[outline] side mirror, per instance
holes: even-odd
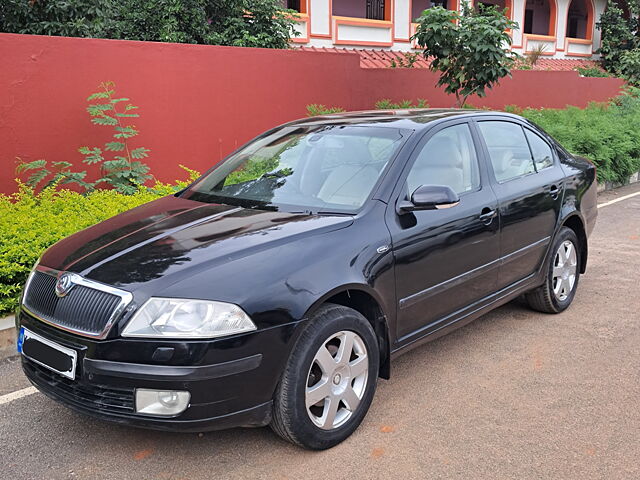
[[[400,214],[412,211],[420,210],[441,209],[453,207],[459,204],[459,197],[450,187],[442,185],[421,185],[412,193],[410,201],[401,201],[398,205],[398,212]]]

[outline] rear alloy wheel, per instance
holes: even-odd
[[[368,320],[355,310],[338,305],[328,304],[321,307],[309,321],[293,349],[275,396],[271,427],[279,435],[286,440],[306,448],[319,450],[329,448],[343,441],[358,427],[368,410],[374,395],[378,375],[379,357],[377,338]]]
[[[566,309],[571,303],[575,295],[580,275],[580,252],[578,240],[573,230],[566,227],[562,227],[555,240],[551,250],[552,255],[545,283],[538,288],[526,294],[527,303],[534,309],[546,313],[558,313]]]
[[[572,292],[577,276],[577,255],[575,245],[569,240],[565,240],[556,251],[553,263],[552,278],[552,284],[553,292],[557,300],[561,302],[566,300]]]

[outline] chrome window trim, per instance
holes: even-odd
[[[133,299],[133,294],[115,287],[85,278],[77,274],[73,274],[73,280],[75,284],[84,286],[92,289],[102,291],[120,297],[120,301],[118,305],[111,314],[102,331],[98,333],[84,331],[79,329],[74,329],[58,324],[51,320],[46,319],[30,310],[25,301],[33,275],[36,270],[40,272],[57,278],[62,274],[66,272],[40,265],[37,265],[30,275],[25,286],[23,299],[21,303],[21,308],[26,311],[29,315],[51,326],[64,331],[86,337],[97,339],[105,339],[114,323]]]

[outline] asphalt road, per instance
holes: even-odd
[[[37,393],[6,402],[6,395],[29,386],[15,358],[0,362],[0,479],[213,479],[242,478],[294,479],[307,478],[353,479],[430,478],[495,479],[640,479],[640,195],[600,208],[597,228],[591,239],[588,272],[581,279],[577,296],[569,310],[559,315],[539,314],[514,301],[452,334],[408,353],[394,363],[391,381],[381,381],[370,412],[357,432],[344,443],[326,452],[307,452],[281,441],[267,429],[239,429],[201,435],[164,433],[132,429],[95,421],[72,412]],[[602,195],[600,204],[640,190],[640,185]]]

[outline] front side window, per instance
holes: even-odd
[[[537,171],[553,166],[553,155],[552,150],[548,143],[538,135],[527,129],[525,129],[526,135]]]
[[[458,194],[479,188],[479,181],[478,164],[475,149],[469,127],[466,123],[445,128],[434,134],[420,150],[407,178],[408,189],[409,195],[422,185],[443,185],[448,186]]]
[[[206,176],[188,188],[183,194],[186,198],[202,201],[237,205],[249,208],[264,208],[278,210],[308,212],[336,212],[351,213],[357,211],[369,197],[382,172],[406,139],[408,133],[394,128],[335,125],[295,126],[284,127],[258,139],[230,157]]]
[[[524,176],[535,172],[535,168],[531,157],[531,153],[522,127],[514,123],[502,121],[484,121],[477,123],[484,138],[489,154],[496,180],[502,182]]]

